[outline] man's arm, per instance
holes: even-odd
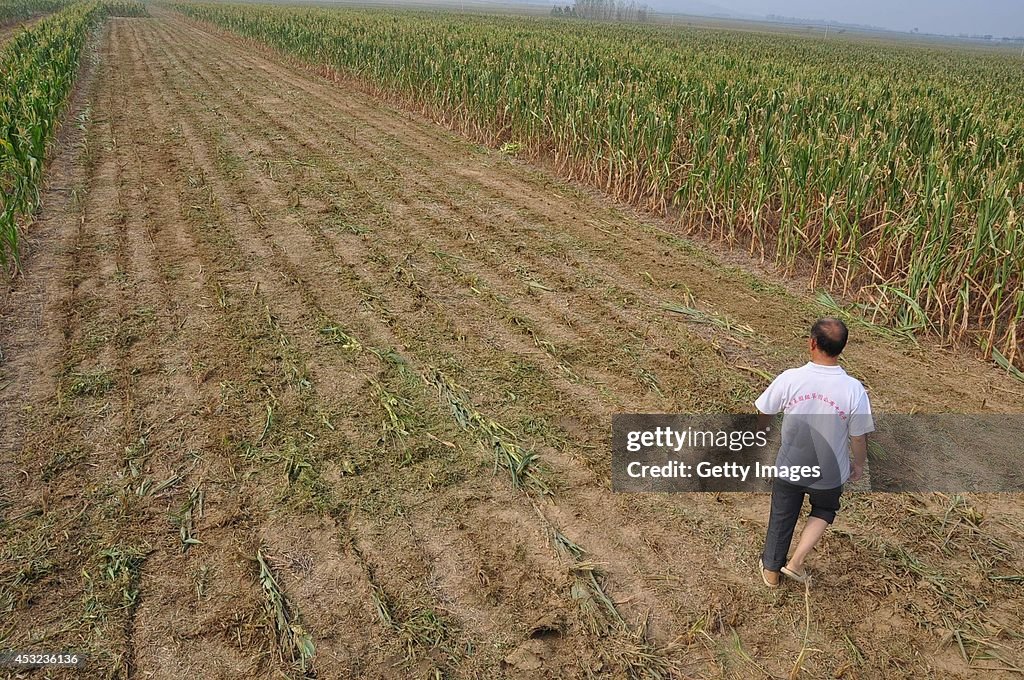
[[[851,436],[852,471],[849,480],[852,481],[857,481],[863,477],[865,464],[867,455],[867,434],[856,436]]]
[[[866,391],[861,386],[861,394],[850,414],[850,422],[852,469],[850,481],[857,481],[863,477],[865,464],[867,456],[867,442],[866,435],[875,430],[871,410],[870,401]]]
[[[785,405],[786,395],[786,391],[782,383],[782,374],[773,380],[770,384],[756,400],[754,405],[758,413],[758,427],[762,430],[767,428],[771,423],[772,417],[782,411]]]

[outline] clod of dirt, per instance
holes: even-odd
[[[523,671],[534,671],[542,668],[547,651],[542,641],[530,639],[520,645],[512,652],[503,659],[504,663],[517,669]]]

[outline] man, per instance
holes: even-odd
[[[817,474],[803,477],[774,478],[770,514],[765,545],[759,566],[762,581],[770,588],[779,587],[783,575],[802,583],[809,579],[803,563],[835,518],[844,483],[862,479],[867,450],[866,435],[874,429],[868,396],[861,383],[846,373],[837,360],[848,340],[848,329],[842,320],[824,317],[813,324],[808,341],[810,362],[801,367],[785,371],[775,379],[755,402],[763,424],[767,424],[776,413],[783,412],[782,443],[776,462],[777,468],[797,469],[801,466],[817,466]],[[810,512],[796,549],[786,561],[805,495],[810,499]]]

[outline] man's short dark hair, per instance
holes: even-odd
[[[815,340],[817,347],[830,357],[838,357],[845,347],[848,339],[848,328],[840,318],[826,317],[817,320],[813,325],[810,332],[811,337]]]

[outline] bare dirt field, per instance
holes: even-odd
[[[344,82],[334,83],[244,42],[164,12],[149,18],[108,20],[81,79],[38,217],[27,233],[23,274],[0,289],[0,637],[5,646],[87,650],[88,667],[67,677],[170,678],[610,677],[785,678],[799,665],[808,678],[957,678],[1015,676],[1024,664],[1023,509],[1017,496],[848,494],[835,527],[812,560],[818,578],[808,593],[793,585],[767,592],[756,573],[769,498],[751,494],[614,495],[609,489],[610,423],[614,412],[746,412],[770,374],[804,362],[804,330],[822,310],[807,296],[674,233],[672,223],[633,213],[533,166],[477,146]],[[845,366],[867,385],[877,411],[1024,413],[1024,386],[979,360],[854,326]],[[495,458],[536,464],[518,484]],[[699,308],[705,324],[663,308],[667,303]]]

